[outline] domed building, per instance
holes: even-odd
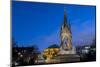
[[[54,57],[59,51],[60,50],[58,45],[54,44],[55,45],[52,45],[44,50],[43,52],[43,56],[47,59],[50,59]]]

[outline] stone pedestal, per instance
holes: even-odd
[[[54,60],[55,58],[56,62],[61,63],[69,62],[67,63],[72,62],[79,62],[80,60],[80,56],[76,54],[66,54],[68,55],[64,54],[65,55],[58,55],[53,58]]]
[[[74,48],[70,50],[65,50],[61,48],[60,49],[60,50],[57,55],[60,55],[67,54],[65,55],[70,54],[76,54],[76,52],[75,48]]]
[[[57,60],[55,62],[59,63],[72,62],[79,62],[80,60],[80,56],[76,54],[76,50],[74,48],[70,50],[66,50],[60,49],[60,50],[57,55],[53,58],[53,59]]]
[[[78,62],[80,61],[80,56],[76,54],[66,54],[68,55],[64,54],[62,55],[58,55],[49,60],[48,60],[45,62],[49,64],[50,63],[65,63]]]

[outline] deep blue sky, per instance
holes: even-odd
[[[12,35],[13,37],[19,45],[20,46],[29,46],[33,44],[37,45],[41,51],[42,50],[45,48],[46,48],[52,44],[56,44],[60,45],[60,34],[59,34],[61,26],[63,22],[64,18],[64,7],[66,10],[67,18],[69,23],[71,24],[72,38],[72,42],[74,46],[77,45],[81,45],[93,43],[92,42],[95,36],[95,6],[83,6],[79,5],[59,4],[40,3],[32,2],[23,2],[13,1],[12,4]]]

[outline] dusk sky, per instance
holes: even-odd
[[[95,16],[96,15],[95,13],[96,9],[95,6],[84,6],[80,5],[64,4],[53,4],[47,3],[29,2],[25,2],[13,1],[12,4],[12,35],[15,40],[19,45],[20,46],[25,46],[36,45],[38,46],[40,50],[42,50],[53,44],[57,44],[60,45],[60,30],[62,23],[63,25],[64,17],[64,9],[65,7],[68,21],[71,25],[72,37],[72,42],[73,46],[78,45],[84,45],[91,44],[93,40],[95,37],[95,19],[96,21]]]

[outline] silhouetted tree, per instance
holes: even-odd
[[[49,48],[58,48],[60,47],[56,44],[53,44],[48,47]]]
[[[94,37],[94,39],[89,50],[89,52],[88,57],[90,61],[95,61],[96,59],[96,39]]]
[[[12,47],[18,47],[18,45],[14,38],[13,37],[11,41],[12,43]]]

